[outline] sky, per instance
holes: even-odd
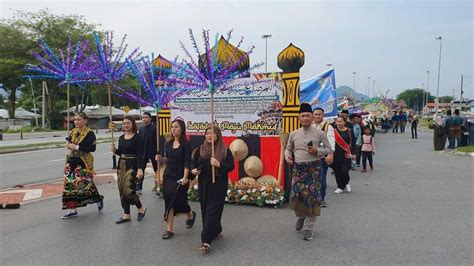
[[[211,35],[224,34],[233,29],[234,45],[241,36],[245,36],[243,49],[255,45],[254,53],[250,55],[251,64],[265,63],[265,40],[261,37],[264,33],[273,35],[268,40],[268,71],[281,71],[277,65],[277,55],[291,43],[303,50],[305,54],[305,63],[301,70],[301,79],[305,80],[317,75],[328,68],[327,64],[332,64],[335,69],[337,86],[353,86],[355,76],[355,90],[366,95],[368,84],[371,97],[374,93],[387,92],[392,97],[407,89],[428,87],[430,93],[436,95],[440,44],[436,37],[442,36],[442,46],[439,96],[454,95],[457,100],[460,96],[461,73],[464,77],[464,97],[474,99],[474,72],[473,68],[474,54],[474,0],[409,1],[356,0],[308,1],[199,1],[113,1],[109,0],[81,1],[26,1],[22,0],[8,1],[0,0],[1,18],[11,18],[16,10],[37,11],[47,7],[53,14],[82,14],[88,22],[101,24],[100,29],[114,31],[117,37],[127,33],[130,47],[138,47],[146,53],[160,54],[169,59],[184,55],[178,43],[182,40],[188,49],[192,50],[187,29],[193,29],[201,45],[201,29],[210,29]],[[263,72],[266,68],[262,67],[255,72]]]

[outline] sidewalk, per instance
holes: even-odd
[[[11,188],[0,191],[0,204],[7,204],[18,203],[22,204],[34,202],[54,197],[57,197],[61,195],[63,190],[63,181],[64,180],[60,179],[55,180],[37,184],[26,185],[21,187],[15,188]],[[117,178],[116,174],[116,170],[112,169],[97,172],[93,182],[97,185],[101,185],[105,184],[110,183]]]
[[[0,190],[0,204],[11,204],[15,203],[24,204],[61,196],[63,191],[63,181],[60,177],[60,179],[53,180],[41,183],[25,185],[25,186]],[[108,169],[97,172],[94,178],[94,183],[98,186],[118,181],[117,180],[116,169]],[[154,178],[154,172],[151,164],[148,164],[145,173],[145,178]]]

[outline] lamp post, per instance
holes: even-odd
[[[423,83],[421,84],[422,92],[422,106],[421,111],[423,111],[425,104],[425,97],[426,93],[425,88],[425,83]]]
[[[428,105],[429,99],[429,79],[430,71],[426,71],[427,75],[427,81],[426,85],[427,83],[426,90],[426,105]],[[428,112],[428,107],[427,110]]]
[[[372,78],[368,77],[367,93],[368,100],[370,97],[370,95],[369,97],[370,93],[370,79]]]
[[[265,34],[261,36],[263,37],[261,38],[265,39],[265,72],[267,72],[267,50],[268,38],[270,38],[273,36],[270,34]]]
[[[357,72],[353,72],[352,75],[353,73],[353,89],[355,93],[356,91],[356,76]]]
[[[376,81],[374,78],[373,83],[373,93],[372,97],[375,97],[375,89],[376,91],[375,85]]]
[[[440,42],[439,59],[438,73],[437,88],[436,94],[435,111],[435,115],[439,114],[438,113],[438,104],[439,90],[440,76],[441,62],[442,44],[442,37],[440,36],[434,39],[441,41]]]

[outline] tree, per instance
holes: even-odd
[[[29,52],[32,48],[34,44],[20,28],[15,23],[2,20],[0,22],[0,40],[2,40],[0,44],[0,83],[2,83],[4,89],[8,95],[7,97],[9,101],[9,117],[14,119],[14,115],[16,106],[16,96],[17,90],[21,87],[24,80],[22,79],[23,71],[25,64],[28,63],[30,57]]]
[[[14,92],[26,81],[21,77],[25,74],[23,70],[26,63],[37,64],[36,60],[31,56],[31,52],[34,48],[38,49],[36,43],[38,39],[42,39],[52,47],[65,49],[69,41],[74,42],[78,41],[83,37],[89,40],[93,39],[92,33],[95,31],[98,25],[85,22],[84,16],[72,15],[52,15],[47,8],[36,12],[25,12],[19,11],[11,20],[2,20],[2,27],[0,30],[0,38],[9,40],[7,48],[1,45],[0,56],[4,63],[0,63],[0,77],[3,84],[9,81],[8,85],[3,86],[9,90],[10,101],[13,102],[12,110],[16,99]],[[48,108],[46,115],[49,127],[62,127],[62,121],[60,111],[64,110],[61,102],[66,102],[66,94],[65,89],[58,87],[58,82],[53,80],[48,80],[49,93],[46,100]],[[41,95],[41,81],[34,81],[35,96]],[[31,98],[31,90],[30,86],[25,86],[25,89],[21,92],[25,93],[24,99]],[[5,69],[1,69],[3,64]],[[60,121],[55,124],[54,121]]]
[[[426,93],[425,95],[423,90],[419,88],[415,88],[413,89],[405,90],[397,96],[397,100],[403,100],[407,105],[410,109],[414,109],[421,110],[423,107],[423,97],[426,97]],[[434,101],[434,97],[428,92],[428,102],[430,102]]]
[[[453,101],[453,97],[451,96],[440,96],[439,99],[439,103],[451,103],[449,102]]]

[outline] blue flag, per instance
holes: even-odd
[[[336,94],[335,73],[334,69],[329,69],[313,78],[306,80],[301,82],[300,87],[300,101],[301,103],[305,102],[311,104],[312,108],[319,107],[325,110],[325,118],[336,117],[337,115],[337,98]]]

